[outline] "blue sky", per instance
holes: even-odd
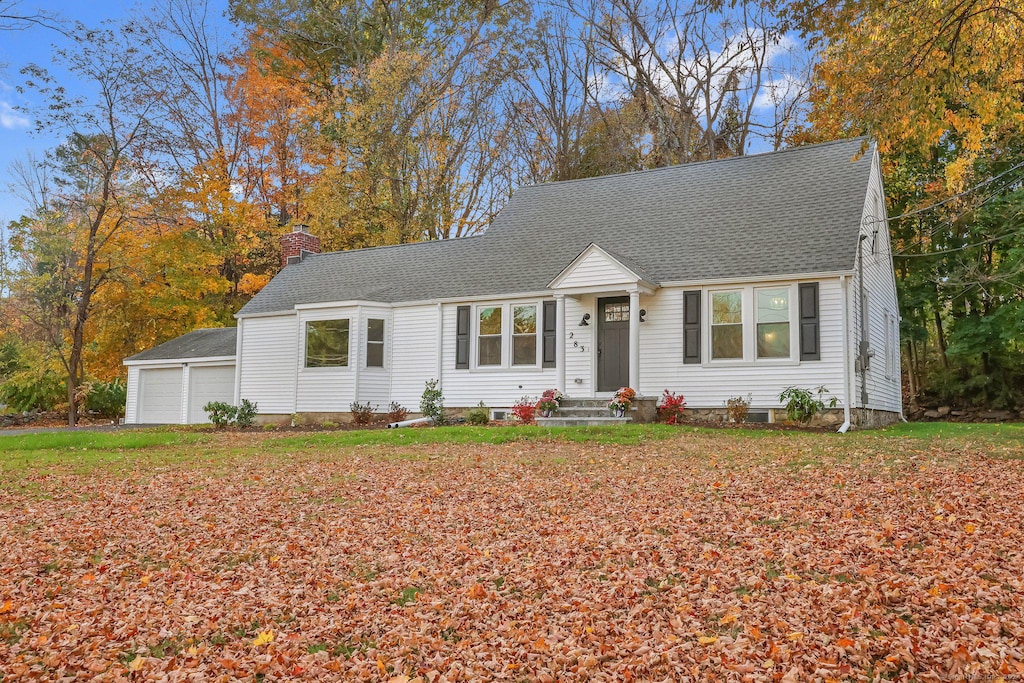
[[[31,116],[17,111],[14,107],[35,106],[40,104],[29,96],[17,93],[15,88],[25,80],[19,72],[26,64],[35,64],[49,69],[53,67],[53,46],[66,45],[68,41],[58,32],[37,25],[24,30],[0,32],[0,90],[0,225],[4,225],[20,216],[26,209],[25,203],[12,193],[9,186],[13,179],[10,170],[11,163],[32,153],[39,157],[62,141],[50,135],[35,134]],[[127,0],[20,0],[12,11],[22,15],[29,15],[41,12],[57,15],[68,21],[78,21],[88,26],[95,26],[106,20],[122,20],[136,10],[145,10],[148,4]],[[82,86],[59,71],[53,70],[60,82],[71,94],[82,93]],[[228,0],[213,0],[212,6],[222,5],[226,12]]]

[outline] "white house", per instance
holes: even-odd
[[[234,356],[184,357],[174,341],[130,358],[128,422],[197,422],[196,391],[197,364],[225,369],[234,361],[233,386],[217,395],[256,402],[263,420],[288,419],[297,414],[336,419],[354,402],[369,403],[385,411],[392,400],[416,411],[426,380],[440,379],[447,406],[507,409],[521,397],[557,387],[573,398],[600,398],[627,384],[648,397],[667,389],[684,394],[690,410],[721,410],[727,398],[750,396],[752,415],[773,420],[784,387],[825,388],[838,399],[843,426],[885,424],[902,414],[897,299],[878,154],[872,144],[855,139],[750,156],[520,188],[484,234],[476,237],[319,254],[317,239],[300,228],[282,240],[286,267],[238,313]],[[160,402],[153,399],[153,384],[181,385]]]

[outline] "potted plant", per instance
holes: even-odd
[[[551,417],[558,408],[561,402],[564,398],[564,394],[560,391],[556,389],[549,389],[544,391],[541,397],[538,401],[535,407],[541,417]]]
[[[623,387],[616,391],[613,399],[609,402],[608,406],[614,417],[623,417],[631,405],[636,395],[636,391],[628,387]]]

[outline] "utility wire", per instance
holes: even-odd
[[[888,218],[888,220],[897,220],[929,211],[942,206],[950,202],[968,195],[984,187],[1014,171],[1019,169],[1024,168],[1024,162],[1021,162],[1008,169],[976,185],[961,192],[927,206]]]
[[[1015,230],[997,237],[970,244],[948,249],[930,252],[918,253],[913,254],[897,253],[893,257],[908,258],[912,258],[925,257],[953,253],[976,247],[994,243],[1013,236],[1020,235],[1024,235],[1024,230]]]

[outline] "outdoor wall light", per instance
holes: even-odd
[[[646,322],[645,317],[647,313],[646,309],[640,309],[639,314],[639,320],[641,323]]]
[[[584,314],[580,323],[579,322],[579,326],[587,326],[589,325],[589,321],[591,317],[590,313],[584,313]]]

